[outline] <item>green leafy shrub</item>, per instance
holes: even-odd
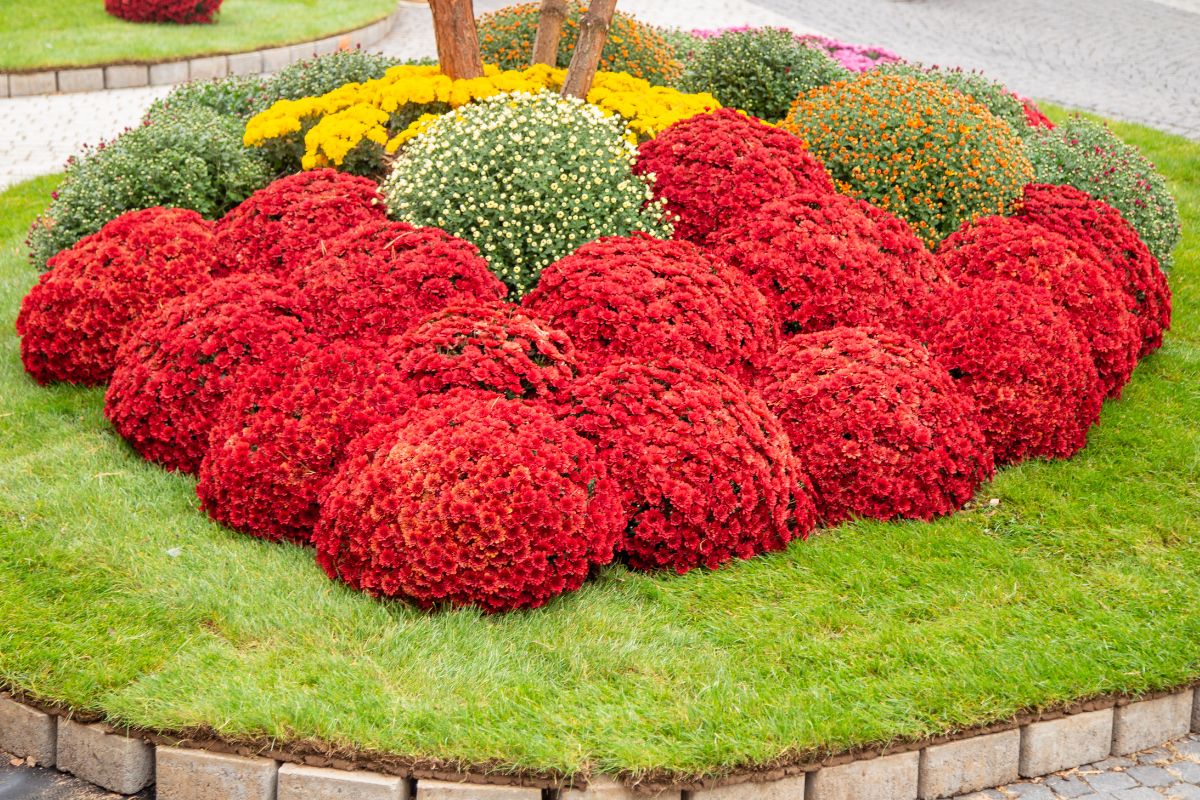
[[[674,50],[657,29],[617,10],[614,15],[599,65],[600,70],[628,73],[657,85],[669,85],[679,76],[680,66],[674,55]],[[540,4],[531,2],[506,7],[478,17],[477,28],[483,62],[497,64],[504,69],[521,69],[531,65],[532,49],[538,24]],[[564,68],[568,66],[578,37],[580,18],[587,8],[587,3],[575,1],[568,4],[568,12],[562,29],[556,65]]]
[[[825,52],[798,42],[790,31],[773,28],[727,31],[704,42],[689,61],[678,86],[685,92],[710,92],[724,105],[740,109],[768,121],[778,121],[785,117],[797,94],[849,77],[850,73]]]
[[[140,126],[68,162],[66,176],[47,210],[33,223],[28,240],[31,261],[43,270],[48,259],[126,211],[159,205],[191,209],[210,219],[218,216],[270,181],[272,175],[262,159],[242,145],[243,122],[206,107],[194,105],[161,109]]]
[[[967,221],[1008,211],[1034,174],[1020,141],[1008,125],[971,98],[939,82],[922,77],[881,73],[873,70],[846,81],[820,87],[798,97],[782,127],[800,137],[825,166],[840,191],[865,200],[906,220],[930,248]]]
[[[1016,134],[1023,138],[1031,134],[1031,128],[1027,121],[1023,104],[1018,96],[1009,91],[1004,85],[976,71],[967,71],[957,68],[932,67],[917,63],[895,62],[875,67],[876,71],[886,74],[903,75],[933,81],[965,94],[984,106],[996,117],[1008,123]]]
[[[533,287],[544,267],[597,237],[642,231],[665,239],[673,228],[664,218],[662,201],[653,201],[650,180],[633,174],[631,167],[637,153],[621,120],[579,100],[544,92],[498,95],[440,116],[402,151],[384,188],[391,216],[409,223],[439,227],[476,245],[496,275],[520,296]]]
[[[261,107],[267,94],[268,80],[257,76],[231,76],[225,78],[203,81],[195,81],[178,86],[165,97],[155,101],[146,113],[147,118],[157,117],[164,113],[186,108],[201,107],[209,109],[226,116],[247,119]]]
[[[382,77],[388,68],[407,62],[377,53],[349,49],[291,64],[265,82],[264,94],[255,112],[264,110],[277,100],[283,99],[296,100],[306,97],[322,95],[349,83],[359,83]]]
[[[1036,183],[1070,185],[1116,208],[1137,233],[1165,270],[1171,266],[1173,250],[1181,238],[1181,223],[1178,208],[1162,176],[1135,147],[1125,144],[1103,124],[1075,115],[1054,129],[1039,128],[1026,142],[1026,152],[1036,172]]]

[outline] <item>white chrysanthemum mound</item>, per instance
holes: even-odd
[[[400,154],[384,187],[391,216],[417,225],[438,227],[476,244],[496,275],[520,296],[536,285],[541,269],[586,243],[604,235],[627,235],[639,230],[664,239],[673,233],[660,202],[652,200],[651,180],[631,173],[636,152],[622,120],[580,100],[544,92],[503,94],[457,109],[433,120]]]

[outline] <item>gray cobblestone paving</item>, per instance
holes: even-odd
[[[1200,2],[1196,0],[942,0],[757,0],[762,5],[801,24],[810,24],[827,34],[848,41],[887,47],[906,57],[938,64],[980,69],[1022,94],[1137,122],[1200,139]]]
[[[1167,745],[1146,750],[1131,757],[1108,758],[1100,762],[1040,778],[1015,783],[992,790],[960,796],[957,800],[1091,800],[1200,800],[1200,734],[1194,734]]]

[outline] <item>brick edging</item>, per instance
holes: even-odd
[[[154,783],[160,800],[203,797],[209,800],[238,797],[250,800],[290,800],[344,797],[385,800],[630,800],[650,793],[665,800],[755,800],[760,797],[803,797],[809,800],[863,799],[929,800],[980,791],[1147,749],[1200,730],[1200,690],[1189,687],[1147,699],[1117,697],[1110,705],[1013,725],[979,728],[958,738],[941,737],[898,749],[828,759],[777,774],[757,771],[693,789],[684,784],[632,785],[601,778],[545,789],[492,773],[479,783],[479,776],[447,774],[429,777],[294,763],[283,753],[236,754],[176,746],[180,742],[147,735],[126,735],[102,723],[89,724],[37,709],[0,692],[0,750],[64,771],[117,793],[133,794]]]
[[[291,64],[314,56],[332,53],[340,49],[374,46],[392,31],[405,9],[402,3],[391,14],[366,26],[307,42],[239,53],[199,56],[148,64],[117,64],[25,72],[0,72],[0,98],[181,84],[189,81],[221,78],[233,75],[251,75],[277,71]]]

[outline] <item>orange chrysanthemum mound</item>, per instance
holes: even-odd
[[[840,191],[869,201],[908,221],[931,248],[965,222],[987,215],[1004,213],[1019,197],[1023,186],[1033,178],[1033,169],[1014,130],[971,98],[937,82],[912,76],[885,74],[870,71],[848,80],[820,87],[798,97],[782,127],[798,136],[828,169]]]

